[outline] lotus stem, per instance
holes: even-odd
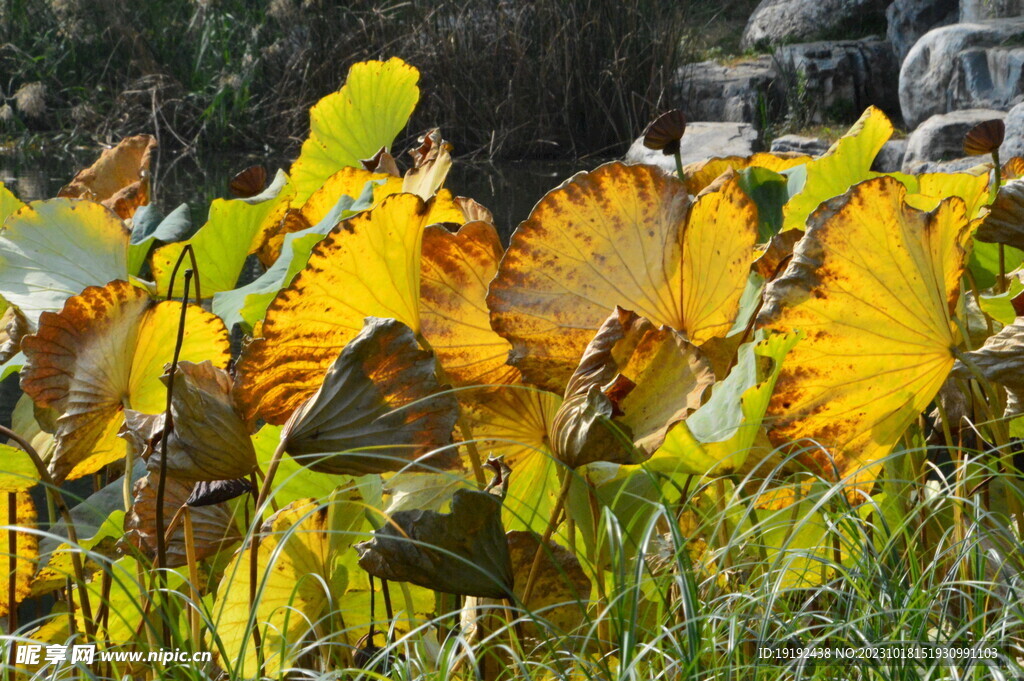
[[[0,426],[0,434],[12,440],[26,452],[36,468],[40,478],[49,490],[53,490],[56,508],[66,526],[69,542],[73,545],[78,545],[78,538],[74,523],[69,510],[63,498],[63,492],[57,484],[36,450],[29,442],[5,426]],[[88,639],[94,639],[95,627],[80,554],[77,550],[71,550],[71,556],[75,580]],[[71,613],[74,609],[72,590],[68,589],[68,603]],[[75,619],[71,614],[72,623]]]
[[[681,156],[681,150],[677,148],[674,153],[674,158],[676,170],[678,177],[681,182],[685,182],[685,175],[683,170],[683,166]]]
[[[13,636],[18,628],[18,616],[16,603],[17,569],[17,560],[18,552],[16,527],[18,523],[17,512],[17,492],[8,492],[8,507],[7,511],[9,528],[7,532],[8,536],[9,568],[8,593],[8,634]],[[15,646],[11,645],[10,651],[12,658],[10,662],[13,668],[15,663],[14,654]]]
[[[541,558],[554,531],[558,524],[559,517],[564,507],[571,485],[573,477],[573,471],[566,469],[559,492],[548,523],[543,534],[534,556],[527,581],[523,591],[522,604],[526,607],[534,589],[539,572]]]
[[[249,579],[249,590],[250,612],[253,620],[252,633],[253,642],[257,653],[259,667],[262,673],[263,661],[261,639],[257,617],[257,590],[259,543],[258,535],[262,519],[261,509],[263,504],[263,500],[268,494],[286,442],[282,439],[274,453],[266,476],[258,494],[256,493],[257,485],[256,473],[250,473],[251,495],[254,500],[254,508],[250,544]]]
[[[195,548],[193,526],[191,516],[191,508],[185,505],[183,515],[184,539],[189,576],[191,596],[193,603],[189,613],[190,631],[194,651],[199,651],[201,647],[201,638],[199,633],[201,626],[199,607],[201,596],[198,585],[199,581],[198,563]]]

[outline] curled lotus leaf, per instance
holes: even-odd
[[[11,359],[19,350],[22,337],[29,332],[29,325],[21,311],[9,305],[0,318],[0,363],[4,363]]]
[[[126,411],[125,429],[135,431],[138,441],[147,443],[166,437],[167,462],[166,469],[168,476],[186,481],[219,481],[247,477],[256,467],[255,452],[246,423],[242,419],[232,400],[232,380],[228,373],[208,360],[197,364],[186,361],[177,363],[171,409],[173,427],[170,433],[166,433],[163,415],[143,415],[130,410]],[[148,467],[152,470],[160,470],[164,442],[154,444],[148,456]],[[166,372],[160,379],[169,387],[169,376]]]
[[[967,380],[974,378],[971,365],[987,379],[1005,387],[1009,398],[1006,408],[1007,416],[1015,416],[1021,413],[1024,408],[1024,352],[1024,317],[1017,317],[1012,323],[1005,326],[998,332],[986,339],[983,345],[976,350],[965,353],[955,362],[951,376]]]
[[[22,208],[8,218],[0,232],[0,293],[7,302],[21,310],[32,329],[36,327],[41,313],[59,311],[69,297],[74,296],[90,286],[101,286],[113,280],[128,278],[129,234],[120,218],[104,206],[85,200],[58,198],[34,202]]]
[[[179,513],[189,513],[192,527],[192,544],[197,560],[202,560],[229,550],[242,539],[233,519],[232,510],[224,503],[195,507],[185,506],[192,494],[195,483],[168,477],[164,484],[164,533],[172,527],[172,519]],[[156,527],[156,502],[160,475],[152,470],[148,475],[136,481],[133,487],[134,502],[124,521],[124,540],[139,550],[151,560],[157,558]],[[173,526],[167,546],[167,568],[179,567],[187,564],[186,543],[186,533],[184,522],[179,519]]]
[[[1017,248],[1024,249],[1024,180],[1012,180],[999,189],[996,198],[982,219],[976,233],[976,238],[980,241],[1002,243]]]
[[[14,606],[20,603],[30,594],[32,578],[36,571],[39,554],[39,534],[35,533],[37,514],[30,493],[25,490],[11,493],[3,505],[4,511],[1,517],[5,518],[2,524],[19,528],[14,533],[16,549],[15,569],[12,574],[9,568],[9,556],[6,540],[9,532],[4,532],[5,540],[2,575],[0,579],[0,616],[6,616],[12,606],[10,599],[12,579],[13,583]]]
[[[101,204],[112,210],[122,219],[130,219],[138,207],[149,203],[150,189],[150,171],[151,157],[157,146],[157,140],[148,134],[123,138],[115,147],[103,151],[98,160],[89,167],[79,172],[71,182],[59,191],[58,197],[87,199]]]
[[[511,598],[514,580],[508,544],[501,520],[502,497],[486,492],[459,489],[453,494],[450,513],[425,510],[400,511],[392,514],[385,526],[375,531],[372,540],[354,545],[359,553],[359,566],[375,577],[386,580],[406,582],[445,593],[492,598]]]
[[[739,187],[735,177],[726,177],[705,191],[691,206],[685,185],[649,166],[613,162],[576,176],[546,195],[517,229],[490,288],[488,300],[493,328],[513,344],[510,362],[521,370],[528,382],[562,393],[585,348],[612,308],[619,306],[634,311],[654,324],[680,331],[697,346],[728,333],[736,317],[759,233],[756,206]]]
[[[616,405],[598,386],[593,386],[564,400],[555,415],[552,425],[551,449],[558,460],[572,469],[597,461],[617,463],[630,463],[632,458],[631,430],[614,422]]]
[[[343,350],[327,374],[320,389],[292,415],[281,434],[284,450],[304,463],[311,458],[310,469],[329,473],[359,475],[398,470],[412,465],[443,469],[454,463],[455,449],[450,447],[452,430],[459,415],[458,402],[450,392],[443,392],[436,378],[436,366],[432,354],[421,349],[410,329],[399,321],[370,317],[362,330]]]
[[[27,361],[21,376],[21,386],[39,408],[53,407],[60,415],[55,424],[56,451],[49,465],[57,481],[85,476],[124,456],[126,443],[117,437],[126,409],[152,414],[162,413],[166,405],[166,389],[160,379],[174,352],[181,308],[181,303],[152,301],[146,292],[124,281],[114,281],[103,287],[88,287],[83,293],[69,299],[60,313],[42,313],[38,331],[21,342]],[[222,321],[191,303],[187,309],[180,359],[199,362],[209,359],[219,368],[226,367],[229,357],[229,341]]]
[[[193,507],[202,507],[228,501],[246,494],[250,494],[256,491],[249,479],[233,479],[232,480],[200,481],[195,484],[189,497],[186,501],[187,505]]]
[[[768,408],[769,435],[777,446],[809,439],[820,445],[799,454],[805,465],[826,476],[855,474],[858,481],[873,480],[877,471],[867,467],[886,455],[908,426],[935,396],[953,366],[958,333],[953,320],[968,245],[973,231],[960,198],[948,198],[928,213],[908,205],[906,188],[896,179],[883,177],[859,183],[848,193],[825,202],[812,216],[785,274],[768,285],[758,323],[762,328],[784,332],[799,330],[807,336],[788,352]]]
[[[414,166],[404,175],[402,192],[417,194],[425,200],[436,194],[443,184],[452,165],[451,151],[453,147],[441,138],[440,132],[436,127],[420,138],[420,146],[409,152],[414,160]]]
[[[419,99],[419,71],[396,57],[385,61],[368,61],[355,64],[350,68],[344,85],[340,90],[321,99],[310,111],[310,135],[303,143],[298,160],[292,165],[290,174],[297,191],[295,200],[301,204],[332,175],[343,167],[361,167],[360,160],[372,157],[382,148],[388,149],[396,137],[404,128]]]
[[[424,230],[434,218],[433,207],[445,199],[440,195],[425,203],[413,194],[399,194],[386,198],[379,206],[341,223],[313,248],[306,267],[270,304],[258,337],[245,348],[237,367],[237,399],[248,420],[258,417],[280,425],[319,387],[325,373],[343,348],[362,329],[365,317],[391,318],[401,322],[432,345],[436,341],[438,359],[452,364],[451,380],[458,384],[464,381],[513,381],[517,375],[502,368],[497,360],[505,348],[503,340],[487,328],[484,317],[487,281],[496,267],[496,245],[485,227],[476,226],[454,236],[435,230]],[[437,268],[451,264],[457,267],[442,274]]]
[[[738,173],[748,168],[761,168],[776,172],[780,172],[807,163],[813,159],[809,156],[789,152],[778,153],[759,152],[747,157],[735,156],[717,157],[688,164],[684,169],[685,183],[690,194],[697,195],[730,169]]]
[[[231,194],[238,198],[250,198],[258,195],[263,192],[267,185],[267,172],[265,167],[261,165],[254,165],[246,168],[234,175],[229,183],[229,190]]]

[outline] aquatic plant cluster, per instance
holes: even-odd
[[[1000,161],[1001,123],[979,125],[964,143],[979,165],[965,173],[910,175],[869,170],[894,127],[873,107],[822,157],[763,153],[677,165],[677,173],[614,161],[575,175],[546,194],[503,246],[487,207],[444,188],[454,149],[433,129],[402,160],[390,151],[420,99],[418,70],[396,58],[353,65],[343,87],[310,109],[310,132],[289,172],[247,168],[230,181],[233,198],[213,200],[206,223],[193,229],[186,206],[163,215],[148,200],[152,136],[122,139],[52,198],[25,204],[0,184],[0,293],[4,301],[3,377],[19,373],[21,393],[3,449],[8,573],[0,594],[8,635],[6,678],[403,678],[834,678],[835,664],[812,651],[912,643],[935,654],[870,658],[843,669],[855,678],[990,678],[1020,669],[1022,622],[1018,593],[1023,500],[1014,449],[1021,429],[1022,159]],[[202,663],[103,657],[76,663],[18,658],[18,646],[92,644],[102,652],[180,650],[213,654]],[[672,111],[648,126],[646,145],[676,157],[687,121]],[[67,483],[92,480],[92,496],[76,500]],[[262,273],[242,284],[242,271],[256,260]],[[952,663],[941,651],[967,651]]]

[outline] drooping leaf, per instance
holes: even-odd
[[[183,203],[165,216],[151,204],[139,207],[133,217],[133,226],[130,237],[129,256],[129,273],[135,275],[139,273],[153,246],[158,242],[169,243],[187,239],[194,233],[189,207]]]
[[[976,350],[964,353],[953,366],[952,375],[967,380],[975,377],[968,362],[989,381],[1000,384],[1006,388],[1008,395],[1006,410],[1008,416],[1018,415],[1024,407],[1024,317],[1017,318],[987,339],[982,346]]]
[[[354,546],[359,552],[359,566],[379,579],[411,583],[445,593],[506,599],[512,595],[513,577],[508,544],[501,521],[501,498],[491,493],[464,489],[454,492],[450,513],[422,510],[400,511],[392,515],[384,526],[374,532],[373,539]]]
[[[689,164],[683,168],[689,193],[694,195],[698,194],[710,185],[719,177],[731,169],[741,175],[743,170],[756,168],[779,173],[788,169],[803,165],[813,159],[809,156],[787,153],[776,154],[764,152],[759,152],[747,157],[734,156],[724,157],[717,157]]]
[[[260,634],[265,662],[264,673],[272,677],[292,665],[308,641],[306,637],[315,636],[321,645],[337,644],[338,629],[316,626],[323,614],[337,610],[350,578],[339,557],[358,537],[365,521],[358,496],[346,493],[324,505],[311,499],[302,499],[285,506],[264,523],[258,537],[257,595],[256,622]],[[249,562],[251,555],[249,546],[239,550],[224,572],[218,588],[214,615],[216,637],[227,653],[221,664],[243,678],[256,678],[260,665],[252,641]],[[343,525],[337,525],[339,515],[348,521]]]
[[[587,607],[590,601],[591,583],[575,555],[565,548],[550,540],[541,552],[540,561],[529,601],[524,603],[524,607],[544,620],[559,632],[574,632],[585,620]],[[535,532],[509,531],[507,537],[514,578],[514,593],[521,603],[541,539]],[[535,622],[524,622],[524,634],[538,638],[548,635]]]
[[[742,189],[757,204],[759,223],[759,242],[766,242],[781,231],[783,223],[783,206],[788,201],[787,177],[772,170],[755,166],[744,169],[738,175],[738,181]]]
[[[211,205],[208,220],[189,240],[171,243],[157,249],[152,255],[151,264],[159,295],[166,295],[170,287],[173,269],[186,245],[191,245],[195,253],[200,287],[203,297],[207,298],[218,292],[234,288],[248,256],[259,250],[268,236],[269,229],[276,224],[275,216],[284,211],[291,187],[285,174],[279,171],[273,182],[263,193],[249,199],[215,199]],[[179,271],[175,284],[174,296],[183,295],[184,279]],[[187,258],[183,267],[191,267]]]
[[[197,560],[202,560],[229,550],[242,539],[233,518],[231,509],[224,503],[182,509],[192,494],[195,483],[168,477],[164,484],[164,530],[166,535],[172,520],[179,512],[191,514],[192,534],[192,546]],[[151,560],[157,559],[156,502],[160,476],[158,472],[153,471],[133,485],[134,500],[131,510],[124,518],[124,540],[138,549]],[[184,521],[178,521],[166,544],[167,558],[167,567],[173,568],[187,565],[186,536]]]
[[[319,390],[292,415],[281,434],[286,452],[304,462],[308,459],[311,469],[337,474],[361,475],[397,470],[413,465],[435,468],[450,466],[456,452],[448,446],[460,409],[452,393],[442,393],[436,378],[434,356],[420,348],[410,329],[396,320],[370,317],[357,337],[347,344],[327,373]]]
[[[165,408],[166,392],[160,378],[173,355],[180,313],[180,303],[152,301],[145,292],[123,281],[115,281],[103,287],[88,287],[83,293],[69,299],[60,313],[43,312],[37,333],[26,337],[22,344],[27,360],[21,379],[22,388],[41,407],[54,407],[60,414],[56,424],[56,450],[50,466],[57,481],[85,476],[124,456],[126,444],[115,436],[123,422],[125,408],[155,415]],[[227,332],[218,318],[190,304],[186,318],[181,360],[200,362],[209,358],[217,367],[224,368],[229,358]]]
[[[128,253],[129,235],[120,218],[102,205],[88,201],[67,199],[52,199],[31,203],[8,218],[0,234],[0,293],[7,302],[18,307],[34,330],[43,311],[59,311],[66,300],[90,286],[101,286],[113,280],[128,278]]]
[[[145,453],[151,470],[160,470],[165,445],[167,454],[166,471],[169,477],[185,481],[219,481],[247,477],[256,467],[256,458],[248,428],[238,412],[232,399],[232,378],[208,360],[201,363],[179,361],[175,376],[171,407],[173,429],[167,434],[163,415],[141,415],[131,410],[126,411],[125,429],[136,431],[132,434],[143,442],[160,441]],[[160,376],[164,384],[169,385],[169,373]],[[147,432],[139,432],[141,425]]]
[[[728,332],[735,319],[757,240],[757,211],[732,177],[707,189],[691,207],[684,185],[651,167],[613,162],[588,173],[581,173],[541,199],[529,218],[517,228],[487,297],[494,329],[513,344],[511,360],[531,383],[561,393],[584,349],[609,312],[617,306],[631,310],[654,324],[679,330],[697,346]]]
[[[414,160],[414,167],[407,172],[403,179],[402,192],[415,194],[426,200],[433,196],[440,190],[452,165],[451,151],[453,147],[441,138],[439,129],[434,128],[420,138],[420,146],[409,152]]]
[[[395,138],[404,128],[419,98],[419,71],[397,58],[385,62],[375,61],[360,62],[351,67],[342,89],[322,99],[310,110],[311,126],[310,135],[303,144],[299,158],[292,166],[290,173],[296,192],[295,201],[301,204],[332,175],[345,166],[361,167],[360,160],[372,157],[383,147],[389,149]]]
[[[977,241],[1001,243],[1024,250],[1024,179],[1008,181],[997,193],[996,198],[983,218],[976,232]]]
[[[0,617],[7,615],[11,607],[9,597],[10,581],[14,579],[14,605],[20,603],[30,594],[32,577],[36,570],[38,556],[39,536],[35,533],[37,513],[31,497],[27,491],[14,492],[15,500],[12,516],[8,495],[3,495],[0,506],[3,510],[0,514],[4,525],[15,529],[16,555],[14,571],[10,571],[9,531],[0,532],[4,544],[0,557]]]
[[[1015,277],[1010,279],[1007,290],[1003,293],[981,294],[978,304],[985,314],[1004,325],[1012,325],[1018,316],[1014,301],[1024,292],[1024,283]]]
[[[478,221],[467,223],[454,233],[439,225],[427,227],[423,233],[420,296],[420,318],[424,335],[429,341],[447,375],[459,385],[478,385],[516,383],[519,379],[519,371],[505,363],[512,346],[492,329],[486,299],[489,284],[496,274],[503,251],[497,232],[492,224]]]
[[[9,306],[0,299],[0,306],[7,306],[0,318],[0,362],[8,362],[19,352],[21,340],[29,331],[29,325],[23,314],[15,307]]]
[[[663,444],[645,464],[645,468],[667,474],[706,475],[741,469],[751,456],[757,461],[769,455],[770,451],[756,446],[768,405],[787,354],[799,339],[799,334],[777,334],[740,346],[736,364],[725,379],[713,387],[711,398],[683,422],[677,424],[668,434]],[[762,358],[771,359],[771,366],[767,370],[758,366]]]
[[[769,406],[772,442],[780,445],[810,438],[820,445],[800,455],[805,464],[825,475],[833,475],[833,460],[841,476],[860,470],[859,479],[872,479],[877,472],[863,469],[887,454],[907,426],[934,397],[953,365],[958,336],[952,319],[972,230],[961,198],[946,199],[932,212],[921,211],[906,204],[906,188],[895,179],[884,177],[857,184],[850,193],[827,202],[808,220],[808,228],[783,276],[768,285],[758,325],[776,331],[802,330],[807,336],[788,353]]]
[[[875,158],[895,129],[882,111],[872,106],[868,108],[846,134],[841,138],[822,156],[805,164],[803,183],[795,183],[792,176],[789,182],[791,198],[784,207],[784,229],[804,229],[809,218],[822,202],[845,193],[854,184],[876,176],[870,169]]]
[[[111,209],[122,219],[130,219],[139,207],[149,203],[149,189],[151,157],[157,146],[157,140],[148,134],[123,138],[115,147],[104,150],[98,160],[89,167],[79,172],[71,182],[59,191],[58,197],[85,199],[99,203]]]

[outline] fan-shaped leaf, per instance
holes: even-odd
[[[40,407],[53,407],[61,414],[56,423],[56,451],[50,467],[58,481],[84,476],[125,455],[125,443],[115,436],[123,422],[125,408],[155,415],[165,409],[165,389],[159,378],[173,357],[181,304],[173,302],[154,303],[144,291],[120,280],[103,287],[91,287],[68,301],[60,313],[42,313],[38,332],[22,340],[27,363],[21,377],[22,387]],[[225,367],[229,358],[227,333],[219,319],[191,304],[187,313],[181,359],[198,362],[209,359],[218,367]]]

